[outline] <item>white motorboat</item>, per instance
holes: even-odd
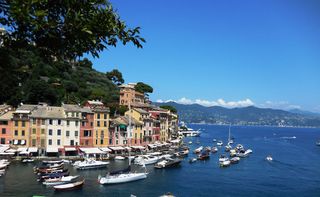
[[[199,153],[203,150],[203,146],[201,146],[193,151],[195,152],[193,153]]]
[[[226,161],[219,162],[220,166],[221,167],[225,167],[230,166],[231,162],[230,160],[224,160]]]
[[[190,144],[192,144],[192,141],[187,142]]]
[[[104,177],[99,176],[98,178],[98,182],[101,184],[116,184],[130,182],[139,180],[147,178],[147,173],[143,172],[139,173],[134,172],[130,172],[128,173],[124,173],[112,175],[107,175]]]
[[[42,183],[44,184],[42,185],[51,186],[59,185],[63,184],[70,183],[79,177],[79,175],[75,176],[64,176],[59,178],[53,179],[48,179]]]
[[[118,160],[125,160],[126,158],[122,156],[115,156],[115,158],[113,159]]]
[[[108,167],[106,166],[110,163],[109,162],[99,161],[97,161],[93,159],[87,159],[83,161],[76,161],[73,165],[76,169],[80,170],[91,169],[103,168]]]
[[[140,165],[148,165],[156,163],[159,159],[159,157],[157,156],[147,155],[143,155],[141,156],[140,156],[134,160],[134,163]]]
[[[197,161],[197,158],[191,158],[189,161],[189,163],[192,163]]]
[[[23,158],[22,163],[30,163],[34,162],[34,159],[28,158],[24,159]]]
[[[272,159],[271,155],[268,155],[266,158],[267,161],[273,161],[273,157]]]
[[[250,156],[248,155],[252,153],[252,150],[250,149],[246,149],[248,150],[243,151],[245,150],[240,150],[236,155],[236,156],[241,157],[245,157]]]
[[[224,155],[221,155],[219,158],[219,162],[229,161],[228,160],[230,159]]]
[[[165,159],[169,159],[174,155],[168,154],[162,154],[164,155],[160,155],[158,160]]]
[[[200,130],[200,129],[196,131],[192,129],[187,127],[186,124],[183,123],[181,127],[180,127],[178,132],[179,134],[184,136],[187,137],[199,137],[201,133]]]
[[[217,146],[222,146],[223,144],[223,142],[222,141],[218,141],[217,144]]]
[[[231,164],[235,164],[239,162],[240,161],[240,157],[234,157],[230,159]]]
[[[218,139],[213,139],[213,142],[216,142],[217,140]]]
[[[218,148],[214,146],[214,147],[211,148],[211,152],[214,153],[218,152]]]

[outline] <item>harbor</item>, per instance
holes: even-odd
[[[234,145],[241,144],[252,149],[252,153],[247,158],[241,158],[240,162],[223,169],[219,164],[219,158],[221,154],[229,155],[225,150],[224,146],[220,147],[216,153],[210,153],[210,158],[206,160],[198,160],[193,163],[189,163],[189,159],[197,155],[191,152],[200,146],[216,146],[215,138],[227,143],[229,126],[191,125],[191,127],[201,131],[200,137],[187,137],[182,140],[191,148],[188,156],[183,159],[178,167],[155,169],[154,164],[146,165],[147,178],[133,182],[120,184],[104,185],[98,183],[98,176],[104,176],[109,172],[120,170],[128,167],[128,160],[110,160],[106,168],[87,170],[77,170],[72,164],[64,164],[72,176],[78,176],[85,179],[84,185],[79,189],[71,191],[59,192],[38,182],[33,171],[34,165],[40,165],[39,161],[24,164],[20,161],[12,161],[7,171],[0,179],[0,190],[1,196],[31,196],[35,195],[52,196],[104,196],[108,195],[117,196],[160,196],[170,191],[175,196],[208,196],[208,193],[213,193],[217,196],[247,196],[248,194],[258,196],[277,196],[282,195],[299,196],[302,192],[307,196],[312,196],[319,193],[319,177],[313,175],[320,173],[318,166],[320,149],[315,143],[320,131],[316,129],[248,127],[232,127],[231,133],[234,138]],[[144,171],[143,166],[132,163],[131,171]],[[267,155],[272,155],[274,161],[266,161]],[[306,164],[306,157],[313,161]],[[187,143],[192,140],[192,144]]]

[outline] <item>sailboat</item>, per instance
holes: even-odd
[[[231,123],[229,126],[229,130],[228,141],[228,145],[233,144],[233,139],[231,139],[231,134],[230,136],[231,130]]]
[[[116,184],[130,182],[139,180],[147,178],[147,174],[146,167],[143,163],[143,167],[145,168],[145,172],[132,172],[131,169],[131,163],[130,150],[129,152],[129,160],[128,158],[129,163],[129,167],[123,170],[115,171],[107,174],[106,176],[102,177],[99,174],[98,181],[101,184]],[[129,112],[129,129],[131,129],[131,115]],[[131,113],[131,108],[129,103],[129,110]]]
[[[225,151],[228,152],[232,149],[231,145],[229,145],[233,143],[233,141],[230,137],[231,124],[230,123],[229,127],[228,142],[226,146],[225,147]]]

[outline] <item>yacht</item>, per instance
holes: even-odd
[[[147,172],[132,172],[130,166],[126,169],[115,172],[108,173],[107,175],[103,177],[99,175],[98,180],[99,183],[102,184],[116,184],[130,182],[139,180],[147,178]]]
[[[273,157],[272,159],[271,155],[268,155],[266,158],[267,161],[273,161]]]
[[[140,156],[134,160],[134,163],[138,165],[148,165],[156,163],[159,159],[159,157],[158,156],[148,155],[143,155],[141,156]]]
[[[179,134],[184,136],[187,137],[199,137],[200,135],[201,134],[200,129],[196,131],[192,129],[187,127],[185,123],[182,123],[181,127],[179,129]]]
[[[182,160],[180,159],[175,158],[177,159],[168,158],[170,159],[165,159],[160,161],[156,163],[154,167],[158,169],[173,167],[175,167],[179,166]]]
[[[110,163],[109,162],[99,161],[97,161],[93,159],[87,159],[83,161],[76,161],[73,165],[76,169],[80,170],[91,169],[103,168],[108,167],[106,166]]]

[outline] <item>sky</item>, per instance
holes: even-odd
[[[289,109],[296,108],[320,113],[320,1],[315,0],[182,0],[111,0],[113,5],[121,17],[129,27],[141,27],[141,36],[146,39],[143,49],[137,49],[131,44],[125,46],[119,45],[115,48],[111,47],[100,54],[100,58],[96,59],[90,57],[94,64],[94,68],[103,72],[118,68],[122,73],[126,83],[141,81],[151,85],[154,89],[154,93],[149,97],[154,101],[166,101],[170,100],[187,104],[196,103],[208,106],[241,107],[251,105],[283,109]]]

